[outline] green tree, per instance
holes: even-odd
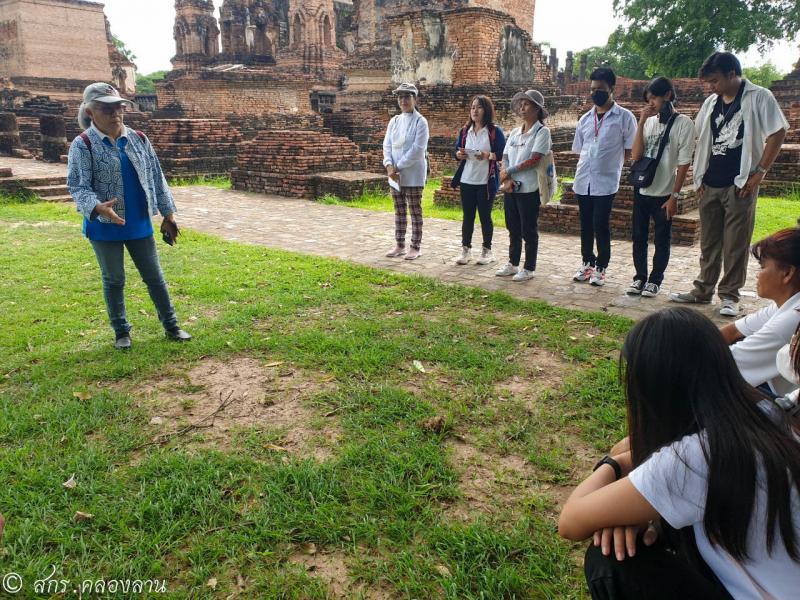
[[[791,39],[800,31],[800,0],[674,0],[668,4],[661,0],[613,0],[616,13],[625,18],[628,43],[639,51],[648,65],[648,71],[664,73],[671,77],[694,76],[705,58],[718,49],[725,48],[734,52],[742,52],[755,45],[763,52],[770,48],[775,40],[786,38]]]
[[[121,39],[116,36],[112,34],[112,40],[114,45],[121,54],[130,61],[133,62],[136,60],[136,56],[126,45]]]
[[[648,65],[622,28],[618,28],[610,37],[606,45],[591,47],[577,53],[575,61],[578,66],[583,55],[587,56],[587,65],[589,72],[596,66],[606,65],[612,68],[618,76],[636,79],[649,79]]]
[[[779,71],[775,65],[770,62],[767,62],[758,67],[747,67],[743,68],[743,73],[746,78],[757,85],[768,88],[775,82],[783,78],[786,75]]]
[[[137,94],[147,95],[156,93],[155,82],[159,81],[164,79],[167,71],[158,71],[145,75],[137,73],[136,84]]]

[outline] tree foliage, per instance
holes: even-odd
[[[137,73],[136,82],[136,86],[137,94],[145,95],[156,94],[155,86],[155,82],[163,79],[166,75],[167,71],[158,71],[145,75]]]
[[[743,73],[746,78],[757,85],[768,88],[775,82],[783,78],[786,75],[779,71],[775,65],[770,62],[767,62],[758,67],[747,67],[743,68]]]
[[[133,62],[136,60],[136,56],[126,45],[122,40],[115,35],[112,34],[112,40],[114,45],[121,54],[130,61]]]
[[[705,58],[716,50],[723,48],[735,52],[745,51],[755,44],[762,53],[770,48],[776,39],[793,39],[800,30],[800,0],[677,0],[667,3],[662,0],[614,0],[614,7],[618,15],[625,17],[627,43],[639,52],[648,65],[648,71],[663,73],[671,77],[694,76]]]
[[[636,79],[645,79],[650,77],[648,65],[631,41],[629,37],[622,28],[618,28],[610,37],[606,45],[591,47],[577,53],[575,61],[578,66],[582,56],[587,55],[587,66],[589,73],[595,66],[610,66],[618,76]]]

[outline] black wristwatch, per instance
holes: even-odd
[[[610,457],[611,456],[606,455],[594,466],[593,471],[595,471],[605,464],[609,465],[614,469],[616,481],[622,478],[622,471],[621,467],[617,461]]]

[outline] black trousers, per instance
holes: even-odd
[[[584,567],[586,579],[591,597],[595,600],[732,600],[731,596],[701,559],[694,563],[687,560],[679,554],[669,550],[661,541],[650,547],[639,542],[635,557],[618,561],[612,552],[610,556],[604,556],[600,548],[591,544],[586,553]]]
[[[478,213],[481,225],[483,240],[483,247],[491,249],[493,236],[492,207],[493,201],[489,197],[487,184],[481,185],[476,185],[461,183],[459,187],[463,212],[462,231],[462,245],[471,248],[476,212]]]
[[[523,239],[525,243],[525,257],[524,268],[535,272],[537,261],[539,237],[538,228],[538,218],[541,204],[539,191],[531,193],[506,193],[504,197],[504,206],[505,218],[510,240],[509,247],[509,262],[513,265],[519,265],[521,257]]]
[[[607,268],[610,261],[611,249],[611,235],[609,221],[615,194],[603,196],[583,195],[575,194],[578,200],[581,228],[581,249],[583,262],[603,269]],[[595,239],[597,244],[597,256],[594,252]]]
[[[669,197],[654,197],[641,194],[639,190],[635,189],[632,224],[633,258],[636,274],[634,278],[661,286],[670,256],[672,221],[667,218],[666,212],[662,207]],[[648,249],[649,228],[651,217],[654,223],[654,241],[655,251],[653,259],[653,266],[648,279],[648,263],[647,259]]]

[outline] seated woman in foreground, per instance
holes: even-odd
[[[718,329],[705,317],[689,309],[677,308],[656,313],[636,324],[625,339],[623,354],[630,451],[599,462],[593,474],[577,487],[564,505],[559,522],[559,535],[578,542],[604,530],[613,530],[617,557],[606,557],[600,548],[592,544],[586,554],[585,572],[592,597],[641,599],[796,598],[800,585],[800,442],[796,434],[797,424],[744,381]],[[664,530],[653,545],[637,544],[636,535],[654,521],[662,523]]]
[[[761,297],[772,301],[769,305],[720,329],[725,340],[731,346],[731,352],[744,379],[771,397],[782,396],[796,387],[778,372],[775,358],[779,350],[786,345],[800,322],[800,228],[796,227],[782,230],[760,241],[753,246],[752,251],[761,268],[757,276],[757,294]]]

